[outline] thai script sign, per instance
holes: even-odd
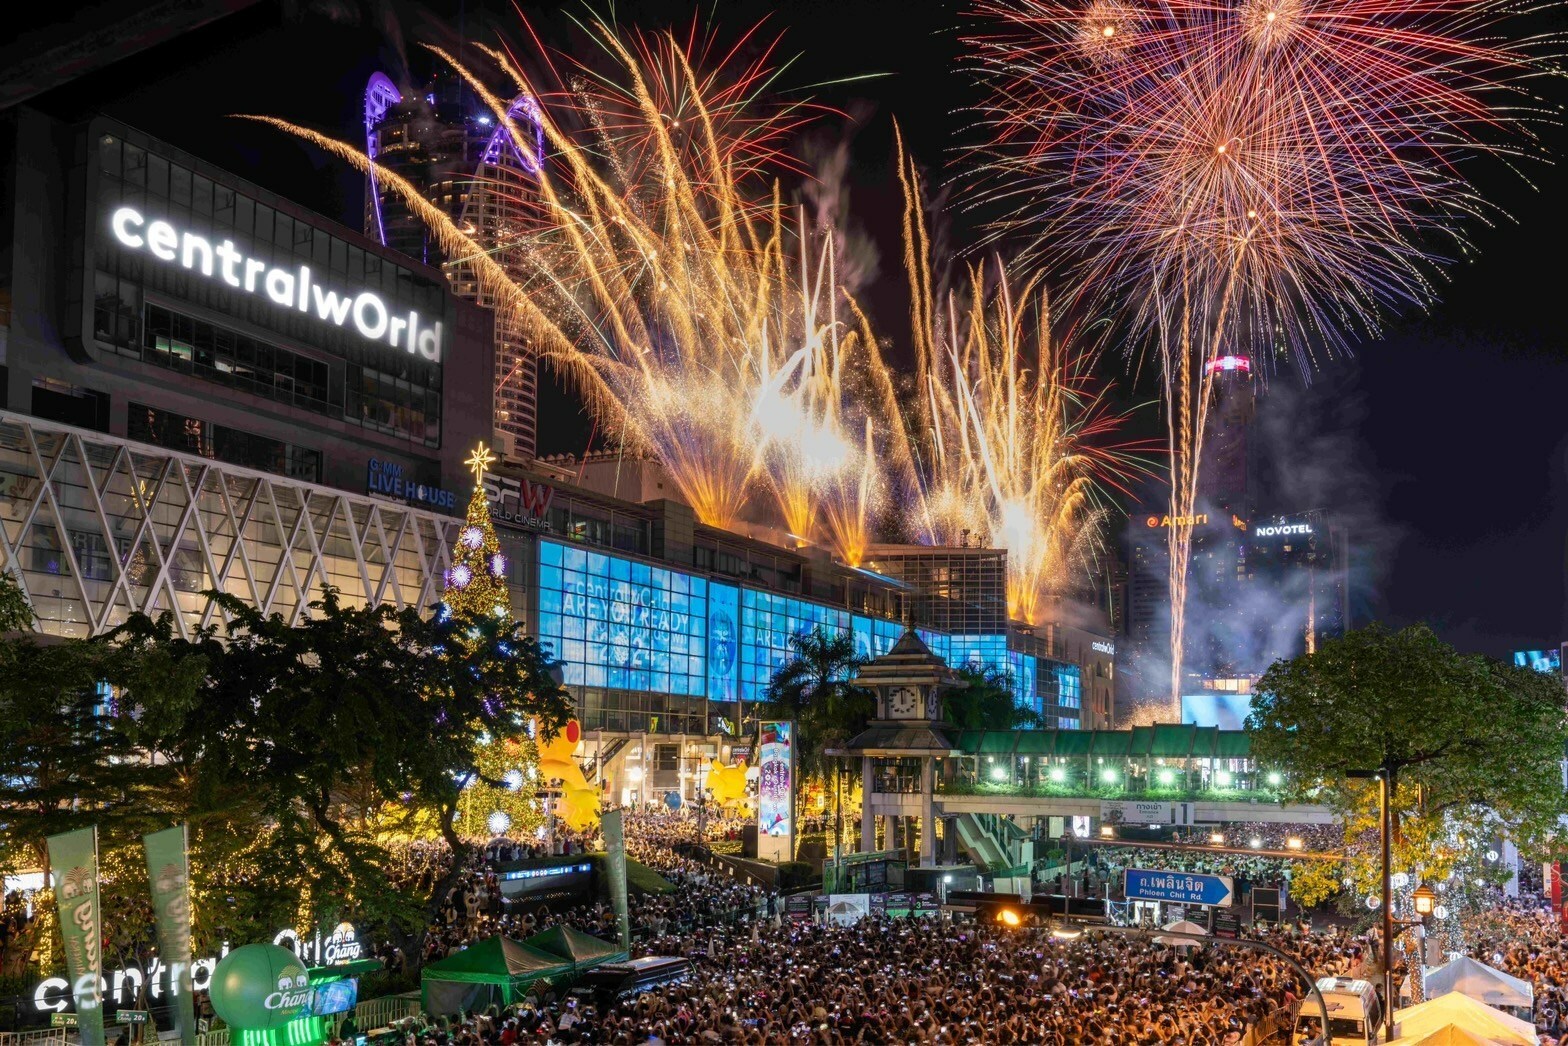
[[[1198,904],[1216,907],[1228,907],[1232,904],[1233,882],[1232,877],[1172,871],[1137,869],[1128,869],[1125,873],[1125,896],[1128,900],[1167,901],[1185,904]]]

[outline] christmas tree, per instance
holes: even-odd
[[[524,732],[517,737],[493,739],[479,746],[476,757],[479,776],[463,792],[457,829],[467,837],[488,839],[499,836],[522,837],[533,833],[544,822],[537,793],[538,776],[538,753],[533,740]]]
[[[467,508],[466,520],[452,551],[453,566],[446,573],[444,601],[450,611],[458,615],[510,617],[511,609],[506,580],[506,557],[502,554],[490,514],[482,474],[496,459],[487,447],[479,445],[465,463],[475,473],[474,490]]]
[[[475,753],[476,776],[463,792],[458,830],[470,838],[516,837],[533,831],[543,821],[537,797],[538,754],[532,738],[524,731],[515,736],[488,738],[480,743]],[[444,601],[448,611],[459,616],[511,618],[511,606],[506,580],[507,559],[500,550],[483,482],[484,473],[496,458],[482,443],[465,462],[474,473],[474,490],[467,508],[465,523],[452,550],[452,566],[446,574]]]

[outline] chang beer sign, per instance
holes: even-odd
[[[79,1038],[83,1046],[102,1046],[104,1039],[103,1021],[102,954],[103,932],[99,891],[96,828],[85,828],[48,837],[46,841],[65,958],[77,1019]]]
[[[292,929],[280,930],[274,937],[273,944],[288,948],[303,961],[308,961],[317,966],[339,965],[356,961],[364,957],[364,947],[351,923],[344,921],[337,924],[330,934],[316,933],[313,938],[303,937]]]
[[[296,1018],[310,1014],[314,998],[307,971],[300,959],[288,949],[273,944],[251,944],[233,950],[217,965],[210,987],[210,1000],[217,1015],[232,1027],[253,1030],[267,1030],[281,1027]]]

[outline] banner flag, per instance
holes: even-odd
[[[601,828],[606,844],[610,894],[620,936],[620,941],[622,949],[630,949],[630,939],[626,855],[621,810],[612,810],[601,815]]]
[[[82,1046],[104,1046],[103,1003],[101,987],[103,934],[99,893],[96,826],[48,837],[46,841],[51,867],[51,874],[68,973],[71,983],[79,1038]]]
[[[189,899],[188,826],[180,825],[143,836],[161,963],[168,974],[170,995],[180,1042],[195,1042],[197,1034],[192,990],[191,908]]]

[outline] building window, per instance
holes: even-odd
[[[244,467],[310,482],[320,482],[322,459],[320,452],[292,445],[279,440],[215,424],[168,411],[133,403],[129,407],[127,434],[130,439],[226,462]]]
[[[36,417],[101,432],[108,432],[110,396],[106,393],[46,378],[37,378],[33,380],[31,413]]]

